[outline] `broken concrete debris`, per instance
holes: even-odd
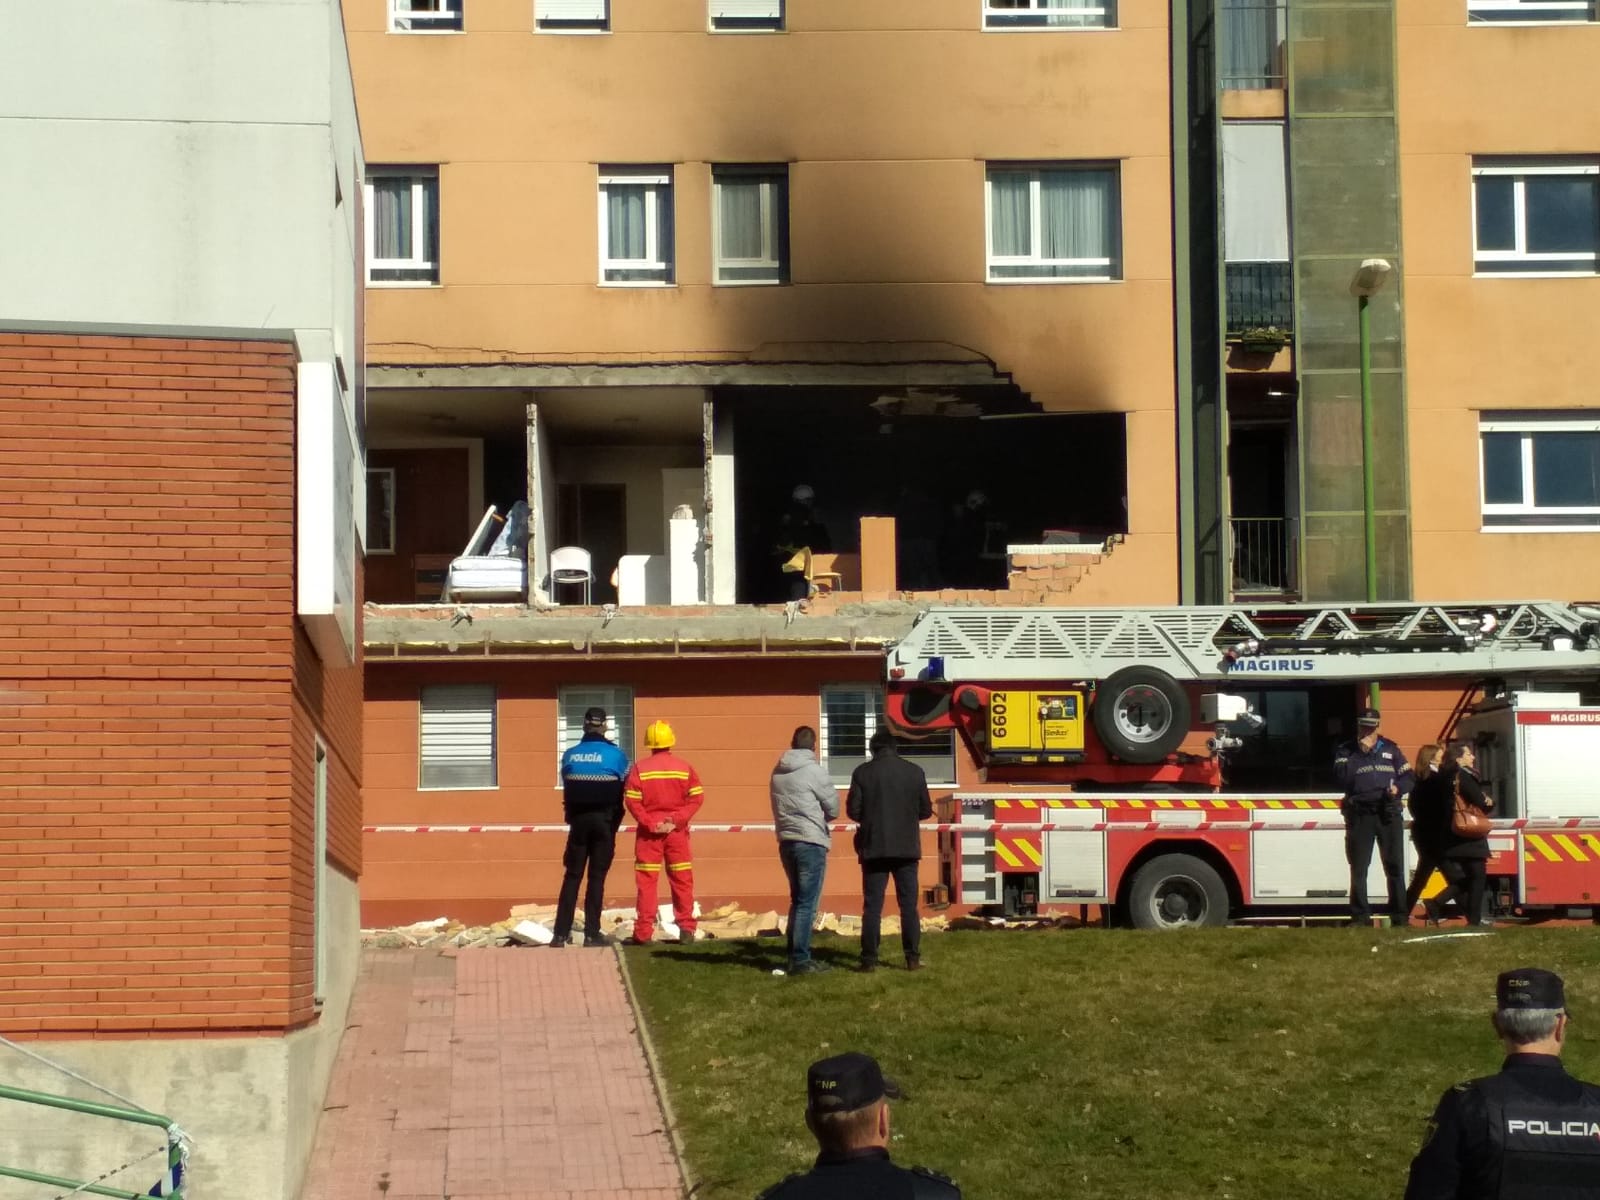
[[[547,946],[553,941],[555,904],[529,904],[512,906],[506,918],[489,925],[469,926],[444,916],[395,928],[362,930],[362,942],[384,948],[428,947]],[[735,901],[702,912],[696,904],[700,932],[707,937],[721,940],[784,936],[787,916],[774,910],[756,913],[743,910]],[[1074,927],[1081,923],[1077,917],[1061,916],[1016,920],[975,915],[950,917],[938,912],[923,917],[924,932],[1009,928]],[[860,915],[819,912],[813,930],[856,939],[860,933]],[[600,928],[606,935],[619,940],[631,935],[634,918],[633,908],[617,908],[604,911]],[[667,904],[658,915],[657,941],[676,941],[680,933]],[[881,923],[884,938],[899,936],[899,918],[886,913]],[[584,931],[580,914],[572,938],[573,944],[582,944]]]

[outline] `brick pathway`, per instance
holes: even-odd
[[[681,1200],[681,1180],[612,951],[531,949],[458,951],[366,949],[301,1200]]]

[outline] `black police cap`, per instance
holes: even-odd
[[[1501,973],[1497,979],[1497,1008],[1502,1011],[1527,1009],[1560,1010],[1565,1008],[1564,983],[1559,975],[1539,968],[1525,967]]]
[[[605,726],[607,719],[607,715],[603,707],[595,706],[587,709],[583,719],[585,725]]]
[[[851,1111],[862,1108],[885,1097],[899,1099],[902,1093],[896,1082],[884,1076],[876,1060],[865,1054],[851,1052],[815,1062],[809,1067],[807,1079],[808,1105],[811,1111],[822,1113]]]
[[[1358,717],[1358,726],[1377,727],[1381,722],[1380,712],[1376,709],[1369,707],[1362,710]]]

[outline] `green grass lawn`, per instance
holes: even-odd
[[[1398,1196],[1428,1113],[1449,1083],[1498,1069],[1500,1053],[1487,1024],[1496,973],[1520,965],[1542,965],[1565,975],[1573,1018],[1566,1060],[1575,1073],[1600,1080],[1600,938],[1594,928],[1501,929],[1488,936],[1407,944],[1404,931],[1246,928],[1151,934],[1097,929],[950,933],[924,936],[928,970],[772,978],[784,952],[778,939],[628,950],[627,959],[702,1198],[751,1197],[788,1172],[807,1168],[816,1151],[803,1122],[804,1068],[816,1058],[852,1049],[873,1053],[908,1092],[894,1107],[895,1159],[934,1167],[953,1176],[969,1199],[1199,1197],[1263,1200]],[[855,942],[821,936],[817,956],[840,968],[854,963]]]

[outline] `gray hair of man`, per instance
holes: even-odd
[[[1495,1027],[1500,1036],[1517,1045],[1525,1045],[1545,1040],[1554,1036],[1559,1020],[1565,1014],[1563,1009],[1519,1009],[1498,1009],[1494,1015]]]

